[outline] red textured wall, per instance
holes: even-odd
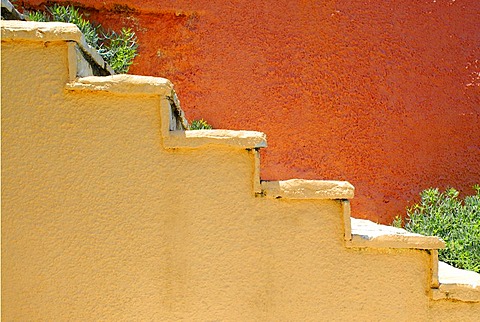
[[[270,180],[294,178],[347,180],[356,186],[356,197],[352,203],[354,216],[387,223],[397,214],[404,214],[404,208],[418,198],[418,193],[425,188],[454,186],[470,194],[472,185],[480,181],[480,1],[466,0],[395,1],[373,0],[302,1],[282,0],[271,1],[221,0],[143,0],[77,0],[91,19],[111,28],[132,27],[138,35],[140,52],[130,73],[168,77],[175,85],[188,119],[204,118],[216,128],[259,130],[267,133],[269,146],[262,154],[261,178]],[[24,1],[25,6],[40,5],[43,1]]]

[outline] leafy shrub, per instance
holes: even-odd
[[[192,130],[197,130],[208,129],[206,130],[212,129],[212,126],[207,123],[207,122],[202,119],[200,120],[193,120],[191,124],[189,129]]]
[[[443,193],[436,189],[427,189],[420,194],[421,198],[420,202],[407,210],[407,216],[405,227],[406,230],[424,235],[437,236],[443,239],[446,244],[446,249],[439,251],[439,259],[458,268],[472,270],[480,273],[480,185],[477,185],[473,187],[477,194],[465,197],[463,201],[458,198],[459,192],[452,188],[448,189]],[[397,217],[393,224],[397,226],[401,223]]]
[[[29,12],[28,15],[29,20],[42,22],[53,21],[71,23],[77,25],[85,37],[87,43],[92,47],[97,50],[102,57],[112,68],[117,73],[126,73],[131,65],[135,56],[137,55],[137,40],[134,32],[130,29],[126,28],[122,28],[121,32],[117,33],[113,31],[105,31],[100,24],[94,24],[89,21],[84,19],[82,14],[77,9],[72,6],[61,6],[56,4],[47,8],[47,12]]]

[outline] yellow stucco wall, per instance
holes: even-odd
[[[473,320],[480,315],[479,304],[430,300],[431,259],[429,251],[412,249],[358,249],[345,247],[342,206],[339,200],[305,200],[273,199],[255,196],[256,161],[254,153],[237,147],[216,145],[196,148],[165,149],[162,140],[161,98],[153,94],[131,94],[65,89],[69,80],[68,43],[63,41],[15,41],[3,39],[2,46],[2,318],[6,321],[47,320],[51,321],[128,320],[240,321],[399,320]]]

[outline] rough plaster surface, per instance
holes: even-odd
[[[7,321],[42,320],[161,320],[234,320],[238,321],[348,319],[371,320],[444,320],[454,317],[472,321],[480,315],[479,303],[430,300],[431,256],[427,251],[415,249],[353,249],[345,247],[343,201],[274,199],[256,197],[252,188],[257,162],[252,152],[227,146],[205,148],[166,150],[162,144],[162,104],[158,96],[86,90],[74,91],[67,87],[69,80],[68,43],[19,42],[2,41],[2,319]]]
[[[89,17],[111,28],[132,27],[139,37],[140,53],[131,69],[131,73],[167,77],[175,83],[188,118],[204,118],[216,128],[242,129],[264,131],[269,138],[269,149],[262,152],[262,180],[283,180],[292,178],[346,180],[356,187],[356,197],[352,202],[353,216],[388,223],[417,198],[424,188],[453,186],[472,194],[471,186],[480,180],[480,99],[479,91],[480,1],[399,1],[386,3],[381,0],[294,1],[288,0],[269,2],[230,0],[186,1],[77,0],[77,4],[85,6]],[[28,5],[42,6],[43,0],[27,0]]]

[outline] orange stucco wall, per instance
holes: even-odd
[[[356,196],[352,203],[353,216],[387,223],[416,199],[420,191],[431,186],[454,186],[470,194],[472,185],[480,182],[480,32],[480,1],[445,0],[385,2],[381,0],[293,1],[174,0],[157,1],[105,0],[101,1],[77,0],[91,19],[111,28],[132,27],[137,33],[141,51],[130,73],[167,77],[174,82],[188,119],[204,118],[216,128],[258,130],[267,133],[269,147],[262,155],[261,177],[268,180],[293,178],[349,180],[356,188]],[[43,1],[32,0],[16,3],[27,6],[41,6]]]

